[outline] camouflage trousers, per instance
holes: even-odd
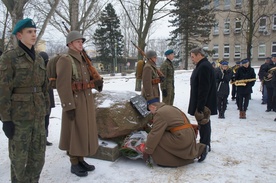
[[[174,95],[175,97],[174,88],[168,88],[167,91],[167,96],[162,98],[162,102],[168,105],[173,105],[174,101]]]
[[[30,121],[13,121],[15,125],[15,133],[13,137],[9,142],[9,155],[11,162],[11,183],[38,183],[39,181],[40,174],[44,165],[45,159],[46,142],[45,127],[44,117],[38,117],[40,118]]]

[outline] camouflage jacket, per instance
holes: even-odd
[[[6,52],[0,57],[0,116],[2,121],[27,120],[32,120],[37,117],[45,116],[46,112],[49,108],[49,95],[47,91],[47,83],[46,70],[44,61],[41,56],[37,53],[35,53],[35,61],[33,61],[29,55],[20,47],[14,49]]]
[[[170,88],[174,88],[174,68],[172,63],[173,62],[168,59],[166,59],[163,63],[160,68],[161,72],[164,74],[165,78],[166,78],[164,82],[161,83],[161,90]]]

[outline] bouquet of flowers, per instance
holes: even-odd
[[[128,157],[126,158],[137,160],[135,159],[143,158],[143,154],[145,147],[145,143],[147,139],[147,132],[143,131],[137,131],[139,132],[134,132],[127,136],[124,141],[121,148],[120,147],[120,152],[121,152],[123,156]]]

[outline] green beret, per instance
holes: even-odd
[[[171,49],[170,49],[168,50],[164,53],[165,55],[166,56],[171,54],[175,52]]]
[[[13,35],[17,35],[15,34],[25,28],[36,28],[36,26],[33,20],[29,18],[27,18],[22,20],[21,20],[17,22],[12,32]]]

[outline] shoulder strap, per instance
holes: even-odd
[[[79,76],[78,72],[77,67],[74,60],[71,55],[67,54],[63,54],[66,56],[70,58],[72,65],[72,73],[74,74],[72,74],[75,79],[78,80],[79,80]]]

